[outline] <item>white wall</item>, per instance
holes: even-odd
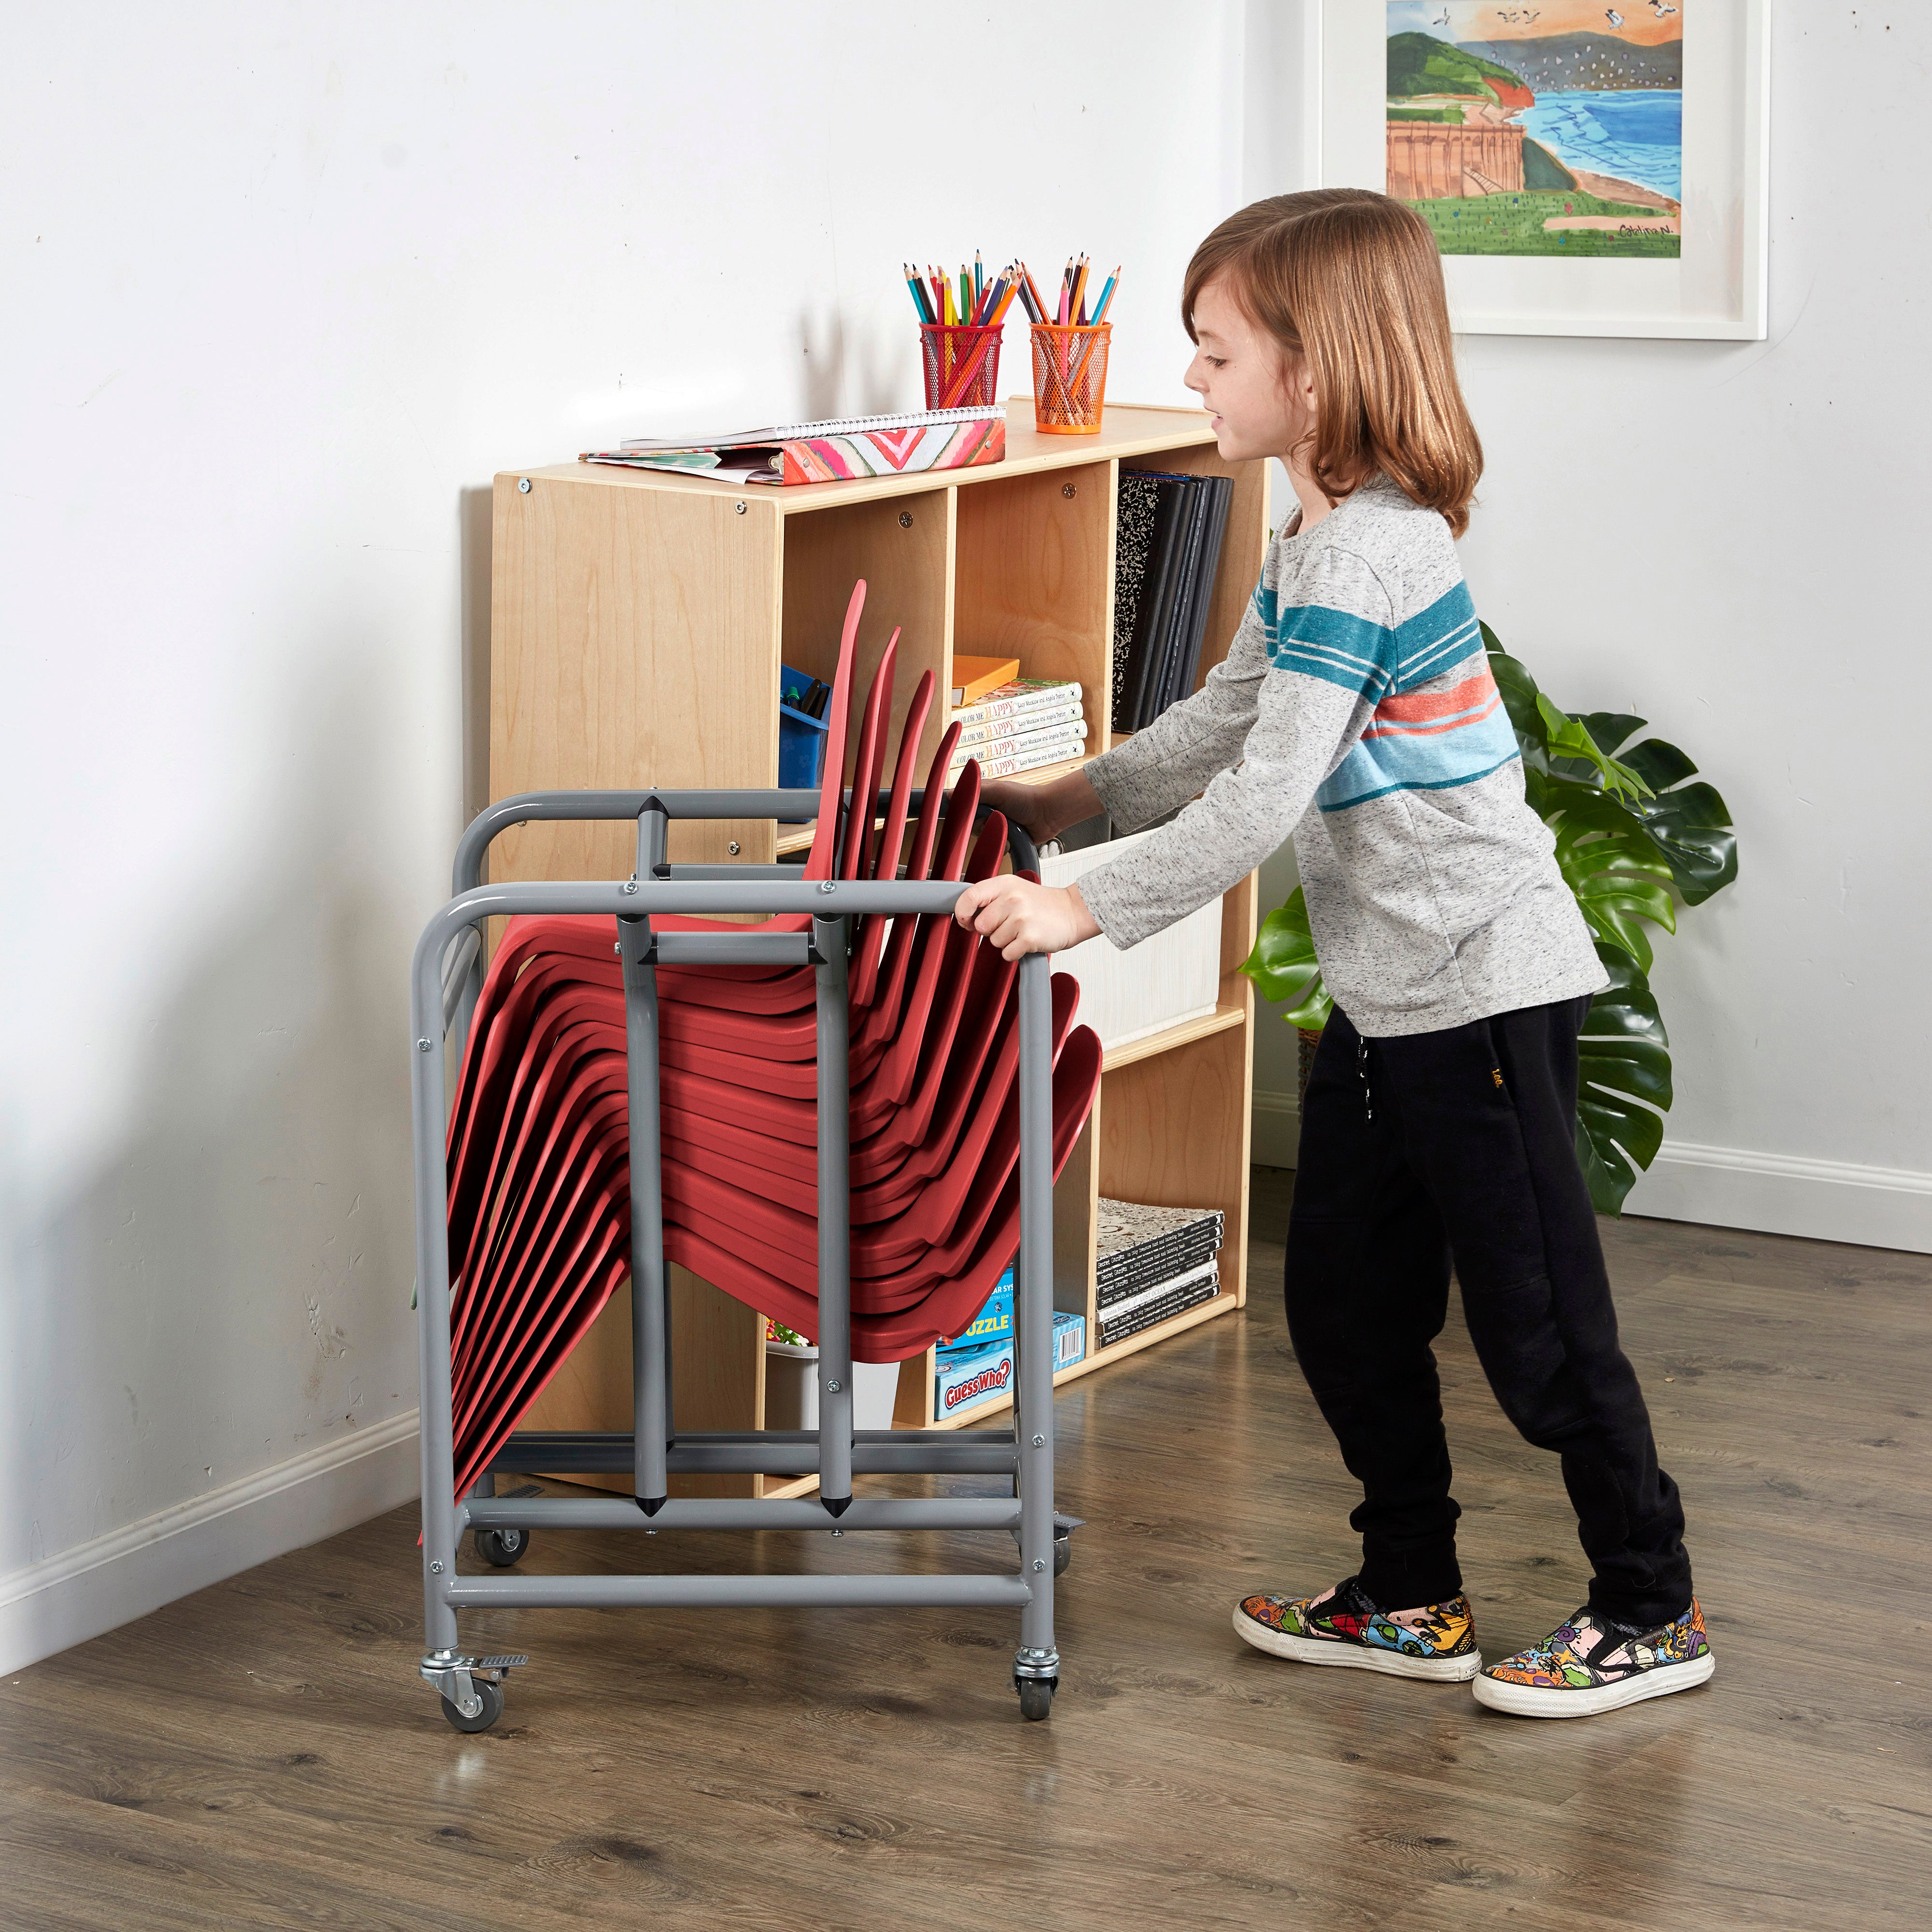
[[[908,254],[1124,261],[1111,389],[1118,398],[1185,402],[1174,294],[1192,244],[1239,197],[1242,10],[1238,4],[994,4],[962,16],[930,4],[200,5],[40,11],[16,19],[0,82],[4,221],[5,755],[16,826],[5,845],[0,1292],[0,1668],[15,1664],[415,1492],[405,975],[413,934],[442,895],[465,798],[481,794],[472,664],[487,647],[488,482],[497,469],[567,458],[598,437],[916,403],[916,337],[897,265]],[[1073,56],[1043,66],[1042,35]]]
[[[1489,462],[1463,560],[1481,614],[1566,708],[1634,711],[1694,757],[1731,806],[1741,843],[1740,880],[1662,941],[1654,981],[1671,1031],[1678,1088],[1664,1155],[1630,1197],[1633,1211],[1932,1250],[1932,1030],[1925,1024],[1924,964],[1932,950],[1932,822],[1913,737],[1932,697],[1919,566],[1932,488],[1932,389],[1924,356],[1932,258],[1910,201],[1925,76],[1932,68],[1932,9],[1787,2],[1774,10],[1770,339],[1740,344],[1470,337],[1461,343],[1462,374]],[[1294,152],[1250,169],[1250,195],[1306,184]],[[1292,1092],[1285,1060],[1257,1085]],[[1257,1137],[1280,1131],[1264,1102]]]

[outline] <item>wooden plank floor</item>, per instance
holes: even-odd
[[[1649,1222],[1607,1230],[1627,1337],[1652,1402],[1665,1462],[1682,1483],[1720,1672],[1711,1688],[1584,1724],[1534,1724],[1481,1712],[1466,1689],[1298,1668],[1244,1648],[1228,1626],[1232,1600],[1257,1585],[1316,1588],[1351,1568],[1348,1484],[1289,1355],[1276,1288],[1288,1176],[1258,1172],[1252,1306],[1063,1391],[1062,1504],[1088,1517],[1060,1600],[1064,1687],[1050,1724],[1023,1725],[1007,1678],[1017,1621],[1010,1613],[522,1612],[472,1619],[472,1642],[532,1652],[498,1732],[460,1737],[413,1675],[421,1644],[414,1518],[406,1510],[257,1569],[0,1684],[0,1924],[38,1928],[613,1927],[952,1928],[964,1922],[1083,1927],[1870,1928],[1928,1922],[1931,1455],[1932,1259]],[[1493,1655],[1540,1636],[1580,1598],[1583,1570],[1553,1461],[1520,1444],[1494,1408],[1454,1320],[1442,1353],[1479,1637]],[[750,1564],[993,1566],[988,1538],[908,1538],[909,1548],[765,1534]],[[742,1540],[541,1537],[532,1568],[745,1567]]]

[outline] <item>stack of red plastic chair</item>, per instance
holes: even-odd
[[[631,1268],[625,997],[614,920],[590,916],[511,920],[479,994],[451,1117],[448,1147],[457,1493],[473,1484]],[[1015,1256],[1018,1232],[1016,967],[944,916],[864,922],[848,962],[852,1342],[857,1360],[900,1360],[967,1327]],[[662,967],[657,970],[664,1256],[814,1340],[818,1336],[815,980],[809,968]],[[909,811],[917,742],[932,706],[933,676],[923,674],[907,712],[884,816],[874,813],[887,763],[897,632],[883,653],[851,750],[850,809],[844,806],[854,653],[866,586],[858,584],[848,611],[830,703],[819,816],[802,878],[980,879],[998,870],[1007,844],[1006,822],[993,812],[977,827],[980,770],[969,763],[949,796],[941,789],[958,732],[946,733],[928,770],[917,814]],[[1099,1040],[1073,1022],[1078,989],[1068,976],[1052,976],[1053,1171],[1057,1178],[1090,1109],[1100,1076]],[[746,929],[705,920],[658,917],[658,932]]]

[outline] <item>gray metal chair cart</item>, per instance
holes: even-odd
[[[1012,1674],[1026,1718],[1047,1717],[1058,1680],[1052,1602],[1070,1520],[1054,1516],[1052,1388],[1051,1001],[1046,958],[1029,956],[1018,972],[1021,1234],[1016,1300],[1016,1383],[1011,1426],[966,1431],[854,1430],[849,1276],[847,964],[855,919],[948,914],[961,888],[956,881],[804,880],[796,866],[668,865],[665,854],[671,819],[810,819],[819,808],[815,790],[532,793],[498,802],[472,822],[458,848],[454,896],[428,924],[414,952],[411,1003],[421,1403],[422,1552],[427,1651],[419,1668],[458,1730],[484,1730],[502,1714],[505,1673],[526,1656],[472,1654],[459,1645],[458,1613],[464,1610],[627,1606],[1012,1606],[1021,1612]],[[453,1031],[460,1054],[481,983],[483,921],[514,914],[603,914],[616,919],[622,960],[631,1139],[634,1427],[630,1433],[514,1435],[476,1490],[458,1502],[454,1490],[443,1035]],[[816,980],[820,1422],[815,1430],[679,1435],[674,1425],[659,1160],[656,965],[810,964]],[[494,1566],[514,1562],[543,1527],[642,1531],[968,1529],[1017,1535],[1018,1572],[976,1574],[457,1575],[455,1552],[466,1529]],[[481,884],[483,858],[495,836],[526,821],[635,820],[638,871],[628,882]],[[818,1496],[784,1500],[667,1498],[669,1474],[724,1471],[818,1475]],[[854,1498],[853,1476],[874,1472],[1010,1474],[1012,1498]],[[498,1471],[628,1472],[635,1495],[589,1499],[493,1494]],[[654,915],[808,915],[810,927],[793,932],[654,933]],[[1031,868],[1031,843],[1013,828],[1013,862]]]

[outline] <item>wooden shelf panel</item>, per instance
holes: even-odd
[[[917,754],[922,771],[937,751],[950,685],[954,578],[954,491],[938,488],[911,505],[874,499],[842,503],[806,520],[788,520],[781,526],[784,548],[782,662],[829,681],[836,674],[842,626],[856,580],[868,586],[854,666],[852,736],[856,743],[860,712],[888,639],[898,632],[890,739],[895,756],[914,693],[922,673],[931,672],[935,686]]]
[[[1022,470],[958,494],[958,547],[954,617],[956,648],[977,656],[1017,658],[1024,678],[1078,680],[1089,720],[1105,718],[1111,644],[1114,524],[1112,466],[1090,460],[1044,470]]]
[[[962,470],[783,488],[748,486],[692,476],[569,461],[503,472],[512,488],[527,476],[535,490],[552,481],[574,481],[605,488],[653,490],[772,505],[779,515],[788,518],[870,500],[897,497],[955,486],[969,487],[1004,477],[1085,463],[1158,454],[1176,457],[1198,445],[1213,448],[1214,438],[1206,412],[1188,406],[1108,405],[1100,430],[1091,437],[1042,436],[1035,428],[1030,394],[1007,398],[1006,454],[1003,462]]]
[[[1177,1208],[1216,1209],[1223,1214],[1222,1286],[1238,1301],[1244,1300],[1249,1144],[1249,1037],[1246,1026],[1230,1021],[1214,1030],[1103,1072],[1098,1129],[1099,1194],[1103,1197]]]
[[[1178,1024],[1136,1040],[1108,1048],[1103,1058],[1103,1072],[1112,1072],[1245,1023],[1247,1012],[1243,1006],[1221,1004],[1211,1013]]]

